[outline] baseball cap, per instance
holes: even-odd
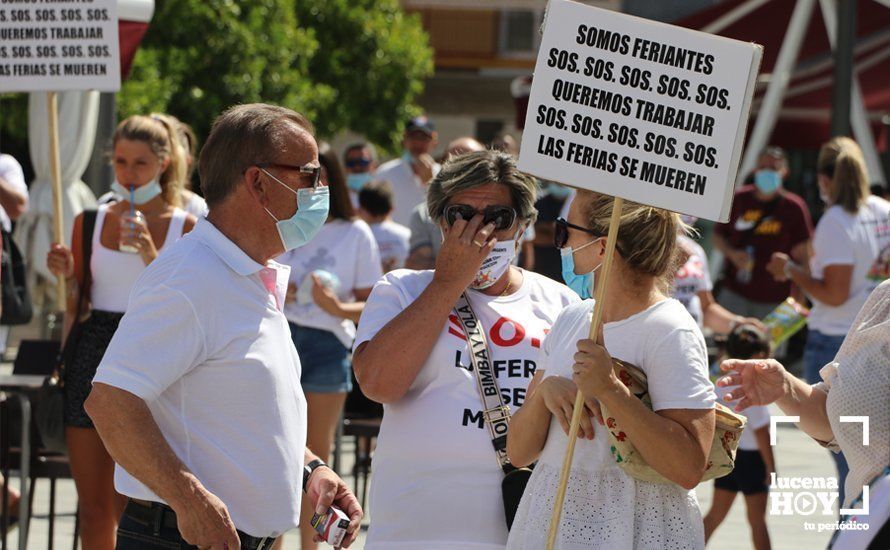
[[[435,130],[435,126],[431,120],[426,116],[419,116],[411,119],[405,124],[405,132],[421,131],[431,136]]]

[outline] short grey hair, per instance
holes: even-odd
[[[535,207],[537,187],[536,179],[519,171],[517,167],[515,157],[509,154],[494,150],[487,150],[467,153],[456,157],[446,162],[436,177],[431,181],[427,193],[427,206],[430,218],[438,224],[451,197],[463,191],[494,182],[509,187],[513,207],[517,212],[517,220],[523,224],[533,224],[537,216],[537,211]]]
[[[199,174],[203,195],[209,206],[221,203],[233,192],[245,171],[253,165],[279,161],[276,156],[283,148],[285,131],[291,123],[309,134],[314,136],[314,128],[304,116],[290,109],[269,104],[255,103],[231,107],[215,120],[200,155]]]

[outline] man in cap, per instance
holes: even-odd
[[[404,152],[401,157],[381,165],[376,174],[375,179],[390,181],[394,196],[394,210],[391,218],[397,223],[407,226],[410,222],[412,212],[415,207],[426,200],[426,189],[429,182],[439,171],[439,166],[433,159],[430,154],[437,144],[437,136],[435,126],[427,116],[420,116],[411,119],[406,123],[403,141]]]

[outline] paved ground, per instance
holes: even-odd
[[[819,447],[801,432],[792,427],[780,428],[776,451],[779,474],[783,476],[804,476],[823,477],[835,475],[833,464],[827,452]],[[807,517],[793,516],[770,516],[768,521],[773,547],[779,550],[817,550],[825,547],[831,533],[804,530],[804,521],[827,522],[834,518],[819,516]],[[739,496],[725,522],[717,531],[708,547],[713,549],[738,550],[752,548],[745,513],[743,500]],[[58,483],[56,532],[53,540],[57,548],[71,548],[74,525],[75,491],[71,480]],[[31,527],[28,548],[38,549],[47,548],[49,485],[44,479],[37,483],[35,498],[35,517]],[[696,490],[704,513],[709,509],[713,483],[704,483]],[[352,441],[346,440],[343,451],[344,471],[351,472],[354,445]],[[288,549],[299,548],[299,538],[293,533],[286,537],[284,547]],[[8,548],[17,548],[19,531],[15,531],[8,539]],[[364,534],[353,548],[363,548]],[[0,372],[9,372],[9,364],[0,367]],[[369,516],[364,524],[366,528],[373,510],[368,510]],[[346,477],[347,482],[353,483],[352,477]]]
[[[832,462],[826,452],[814,444],[803,434],[794,428],[783,428],[779,434],[777,456],[778,466],[781,475],[804,475],[821,477],[834,475]],[[772,516],[768,521],[774,549],[782,550],[812,550],[824,548],[830,535],[804,530],[803,521],[815,519],[798,516]],[[724,550],[739,550],[752,548],[746,520],[743,500],[739,496],[729,515],[710,543],[709,548]],[[70,548],[74,526],[75,494],[73,483],[69,481],[59,482],[57,512],[62,515],[57,519],[54,541],[58,548]],[[29,548],[47,548],[49,486],[47,482],[39,481],[35,497],[35,519],[32,524]],[[701,484],[697,491],[704,514],[709,507],[712,489],[712,483]],[[351,469],[352,443],[347,441],[344,445],[344,466]],[[290,533],[285,542],[285,548],[294,549],[299,548],[299,538]],[[10,537],[10,548],[17,548],[17,532]],[[354,548],[363,548],[364,535]]]

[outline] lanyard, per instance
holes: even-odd
[[[474,313],[465,293],[461,293],[454,310],[467,337],[468,349],[483,406],[483,416],[488,427],[499,466],[507,473],[514,469],[510,463],[506,451],[506,441],[510,416],[510,409],[503,402],[492,366],[492,361],[486,339],[484,328]]]

